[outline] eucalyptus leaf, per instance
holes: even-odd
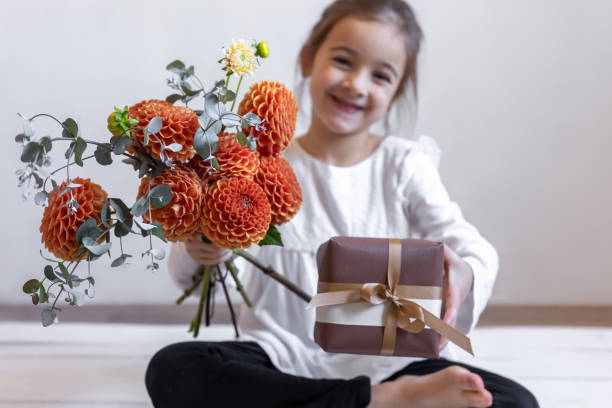
[[[251,126],[256,126],[262,123],[264,121],[263,120],[259,118],[256,114],[252,112],[247,112],[243,117],[249,124]]]
[[[219,108],[219,99],[216,94],[212,93],[208,93],[205,98],[205,110],[208,117],[215,120],[219,119],[220,115]]]
[[[204,110],[199,116],[198,120],[200,125],[203,129],[206,129],[208,126],[211,119],[208,116]]]
[[[225,114],[221,119],[222,125],[228,128],[230,127],[239,126],[241,125],[241,119],[238,115],[231,113],[227,114]]]
[[[71,294],[73,297],[73,301],[76,306],[80,306],[79,307],[84,305],[84,297],[82,293],[74,291],[72,291]]]
[[[82,240],[83,245],[91,252],[95,255],[102,255],[110,249],[111,245],[110,243],[106,243],[100,244],[93,238],[89,236],[85,236]]]
[[[113,153],[116,155],[120,155],[124,153],[126,148],[130,146],[131,146],[132,142],[130,137],[126,135],[116,138],[116,142],[114,146]]]
[[[111,266],[112,267],[117,267],[123,264],[124,264],[128,257],[131,257],[131,255],[127,254],[122,254],[121,256],[112,261]]]
[[[55,311],[51,309],[43,309],[41,313],[42,326],[47,327],[51,325],[56,322],[57,316]]]
[[[52,186],[55,192],[58,192],[59,190],[57,183],[54,179],[51,179]]]
[[[75,162],[78,166],[83,167],[83,163],[82,158],[83,154],[87,147],[87,143],[81,137],[77,137],[76,140],[75,153],[74,151],[75,158]]]
[[[89,218],[81,224],[76,233],[75,241],[80,244],[84,242],[84,238],[87,237],[91,238],[95,241],[98,236],[102,231],[97,225],[97,221],[93,218]]]
[[[112,164],[112,159],[111,152],[110,148],[105,147],[100,145],[98,145],[94,153],[95,158],[98,163],[102,165],[108,165]]]
[[[59,268],[61,273],[62,273],[62,278],[63,276],[65,282],[69,284],[69,286],[72,286],[72,283],[70,275],[68,271],[68,270],[63,263],[64,262],[59,262],[58,265]]]
[[[46,202],[49,195],[44,191],[40,191],[35,194],[34,199],[35,204],[38,205],[43,206]]]
[[[171,188],[165,184],[160,184],[152,188],[149,194],[151,204],[157,208],[162,208],[167,205],[171,201],[173,196]]]
[[[31,298],[34,305],[38,305],[40,298],[38,294],[39,293],[34,293],[36,294],[33,294]]]
[[[173,104],[179,100],[181,100],[183,96],[180,94],[172,94],[166,97],[166,101],[172,104]]]
[[[76,143],[75,142],[71,142],[69,146],[64,155],[67,160],[69,160],[72,156],[74,153],[76,147]]]
[[[245,134],[241,131],[239,131],[236,135],[236,139],[241,146],[245,146],[247,143],[247,138]]]
[[[164,235],[162,225],[158,222],[154,222],[151,224],[155,225],[156,228],[152,230],[151,234],[152,233],[155,237],[156,236],[164,242],[167,242],[167,240]]]
[[[123,223],[119,222],[115,225],[114,229],[114,233],[116,237],[121,237],[125,236],[129,234],[131,229]]]
[[[145,176],[149,168],[149,162],[146,160],[142,160],[138,168],[138,178],[141,178]]]
[[[170,150],[173,152],[178,152],[182,150],[184,146],[178,143],[171,143],[170,145],[166,146],[165,145],[165,149]]]
[[[102,223],[105,227],[110,228],[110,218],[109,203],[107,199],[104,204],[102,208],[100,217]]]
[[[165,250],[164,250],[160,248],[153,248],[148,251],[147,252],[153,255],[154,258],[158,260],[163,260],[165,257]]]
[[[146,127],[146,129],[150,134],[154,134],[158,132],[162,129],[163,124],[162,119],[160,116],[154,116],[149,122]]]
[[[66,138],[76,138],[78,135],[78,126],[76,122],[71,118],[67,118],[63,123],[64,129],[62,133],[62,136]]]
[[[45,152],[47,152],[51,151],[52,147],[52,141],[50,137],[49,136],[45,136],[40,139],[40,143],[44,149]]]
[[[29,138],[31,138],[34,134],[34,129],[32,121],[28,119],[25,119],[23,123],[23,125],[24,135]]]
[[[44,268],[44,276],[52,282],[56,280],[58,278],[55,276],[54,269],[51,265],[46,265]]]
[[[187,78],[188,78],[194,74],[194,67],[195,66],[191,65],[184,71],[184,77]]]
[[[219,79],[216,83],[215,81],[215,86],[216,88],[220,88],[225,86],[226,80],[222,80],[224,79],[220,80]]]
[[[22,289],[24,293],[29,294],[35,293],[39,289],[40,283],[37,279],[31,279],[26,282],[23,285]]]
[[[20,143],[22,143],[27,140],[25,134],[21,133],[15,136],[15,142]]]
[[[132,206],[131,213],[132,215],[138,217],[142,216],[148,209],[149,201],[149,196],[150,195],[146,194],[136,201],[136,203]]]
[[[218,150],[217,141],[218,143],[218,136],[209,128],[205,133],[199,128],[194,137],[193,145],[196,151],[202,158],[207,159],[211,155]]]
[[[22,162],[28,163],[33,162],[36,158],[42,151],[42,145],[36,142],[28,142],[24,147],[20,158]]]
[[[91,299],[93,299],[95,296],[95,289],[94,287],[90,287],[86,289],[85,290],[85,294]]]
[[[217,170],[220,170],[220,166],[216,157],[214,157],[210,159],[210,163],[213,168]]]
[[[221,132],[222,126],[222,124],[220,120],[215,120],[217,121],[214,121],[209,129],[209,131],[217,135]]]
[[[39,294],[38,294],[40,302],[46,302],[48,299],[48,297],[45,289],[43,285],[41,285],[39,289]]]
[[[236,94],[233,91],[229,90],[225,93],[224,98],[224,103],[231,102],[236,98]]]
[[[92,276],[88,276],[90,277],[87,277],[87,279],[91,285],[95,285],[95,280]]]
[[[141,230],[148,231],[152,230],[156,228],[156,226],[152,224],[150,224],[136,220],[135,221],[135,222]]]
[[[179,60],[175,60],[166,66],[166,70],[173,72],[179,75],[181,75],[184,70],[185,70],[185,66],[183,62]]]
[[[131,225],[131,218],[130,210],[127,206],[121,199],[117,198],[110,198],[109,201],[111,208],[114,210],[117,217],[121,222]]]
[[[191,85],[186,81],[181,81],[181,88],[186,95],[191,96],[197,95],[197,94],[201,91],[192,89]]]

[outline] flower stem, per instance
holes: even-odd
[[[230,111],[232,111],[233,112],[236,100],[237,100],[238,96],[238,94],[243,77],[242,74],[239,79],[239,80],[235,94],[237,94],[236,95],[232,103],[232,105]],[[229,77],[228,78],[229,80]]]
[[[242,284],[237,275],[237,270],[234,264],[230,261],[226,261],[225,264],[226,267],[230,272],[236,284],[237,289],[239,290],[242,296],[244,301],[250,309],[252,306],[252,304]]]
[[[227,290],[225,282],[218,264],[216,267],[218,279],[221,283],[230,312],[233,325],[235,332],[235,338],[239,338],[239,334],[236,319],[235,313]]]
[[[199,328],[201,324],[201,320],[202,316],[204,303],[208,289],[210,277],[212,266],[204,266],[204,274],[202,282],[202,287],[200,299],[196,316],[191,323],[190,332],[193,331],[193,337],[196,338],[199,333]]]
[[[307,302],[310,302],[311,296],[306,293],[296,285],[277,272],[270,266],[265,266],[258,261],[257,259],[247,252],[240,248],[237,248],[232,251],[239,256],[241,256],[261,270],[261,271],[269,276],[286,287],[298,296]]]

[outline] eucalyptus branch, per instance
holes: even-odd
[[[107,143],[98,142],[89,140],[87,139],[81,138],[84,142],[98,146],[108,149],[109,153],[113,151],[113,149],[109,147]],[[52,138],[51,141],[74,141],[74,139],[70,138],[58,137],[56,138]],[[130,158],[135,160],[139,160],[137,157],[128,153],[123,152],[122,155],[123,155]]]

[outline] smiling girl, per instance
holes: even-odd
[[[370,132],[371,125],[385,118],[397,101],[412,90],[416,96],[417,57],[423,34],[410,7],[401,0],[339,0],[328,6],[300,52],[301,75],[308,80],[313,114],[309,130],[290,145],[283,156],[291,163],[302,188],[304,200],[301,210],[290,222],[279,226],[285,247],[262,247],[257,255],[263,263],[272,265],[309,293],[316,293],[317,277],[315,254],[319,245],[334,236],[413,237],[445,242],[444,321],[467,334],[475,325],[488,300],[497,273],[498,261],[496,250],[464,218],[458,205],[450,200],[424,139],[414,142],[391,136],[381,137]],[[210,406],[297,407],[483,407],[538,407],[532,393],[510,379],[470,366],[452,361],[454,346],[442,343],[441,359],[426,359],[325,353],[313,340],[315,311],[305,309],[305,302],[260,272],[251,275],[247,290],[255,299],[251,308],[242,307],[239,323],[244,341],[190,342],[171,345],[158,352],[150,363],[146,378],[147,389],[156,407]],[[214,264],[227,260],[232,253],[195,239],[172,247],[169,268],[180,286],[187,287],[199,264]]]

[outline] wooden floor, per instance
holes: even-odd
[[[139,325],[91,323],[64,323],[44,329],[36,322],[0,322],[0,408],[19,407],[151,407],[144,385],[143,378],[147,363],[156,350],[169,343],[191,339],[186,330],[186,325]],[[543,408],[588,407],[598,408],[612,406],[609,394],[612,382],[612,328],[515,326],[511,327],[478,327],[471,337],[478,357],[473,360],[466,354],[465,362],[502,374],[519,382],[533,391]],[[228,325],[216,325],[203,329],[200,339],[215,340],[233,339],[233,329]]]

